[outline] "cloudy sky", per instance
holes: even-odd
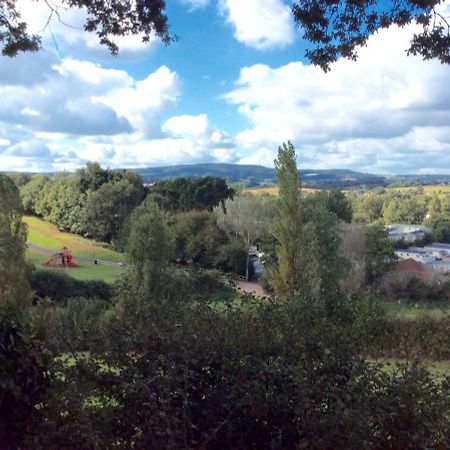
[[[171,33],[180,39],[168,47],[154,39],[144,46],[136,36],[119,39],[120,55],[115,58],[97,43],[96,36],[79,30],[84,17],[81,10],[62,11],[63,25],[53,18],[44,33],[44,50],[35,54],[25,54],[11,59],[0,56],[0,170],[48,171],[73,170],[91,160],[108,167],[141,167],[204,162],[226,162],[272,166],[278,145],[289,139],[296,145],[300,167],[311,169],[345,168],[375,173],[450,173],[450,67],[404,54],[415,26],[385,30],[373,36],[359,54],[358,62],[339,60],[327,74],[304,60],[305,44],[291,17],[288,0],[167,0]],[[24,18],[33,32],[43,30],[50,13],[43,3],[19,0]]]

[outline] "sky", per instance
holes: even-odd
[[[167,0],[170,31],[179,39],[168,47],[155,38],[145,45],[137,36],[115,39],[121,50],[116,57],[99,45],[95,34],[82,31],[84,12],[78,9],[61,10],[62,25],[54,16],[43,33],[43,51],[10,58],[0,56],[0,171],[54,172],[74,170],[92,160],[111,168],[134,168],[196,163],[233,163],[272,166],[279,145],[290,139],[296,147],[299,167],[306,169],[330,169],[343,168],[372,173],[450,173],[450,66],[407,55],[405,51],[417,25],[383,30],[372,36],[365,47],[359,49],[359,61],[338,60],[327,73],[309,63],[304,56],[306,46],[300,29],[293,23],[288,0]],[[18,0],[24,18],[32,32],[42,31],[50,16],[45,2]],[[450,4],[449,0],[441,6],[443,13],[450,15]]]

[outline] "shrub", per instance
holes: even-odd
[[[48,355],[39,342],[33,340],[16,325],[0,321],[0,445],[2,449],[9,450],[20,448],[24,437],[28,434],[33,434],[41,423],[37,405],[44,401],[49,384],[48,370]]]
[[[215,257],[214,265],[216,268],[225,272],[231,272],[240,275],[245,275],[246,271],[246,264],[247,252],[241,243],[237,241],[230,241],[229,243],[222,245],[219,249],[218,255]],[[252,268],[251,264],[249,268],[250,269]]]
[[[57,302],[62,302],[72,297],[100,298],[106,300],[110,299],[113,294],[113,288],[108,284],[100,280],[95,280],[85,281],[77,280],[65,274],[48,270],[42,270],[36,269],[28,272],[28,278],[32,289],[38,298],[43,298],[48,297]]]

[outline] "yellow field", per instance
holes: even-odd
[[[253,188],[244,190],[243,192],[248,193],[250,193],[254,195],[261,195],[265,194],[274,196],[278,196],[278,187],[270,187],[266,188]],[[308,193],[312,193],[319,190],[320,189],[307,188],[303,188],[302,191]]]
[[[450,193],[450,185],[424,185],[423,188],[425,193],[432,195],[432,194],[445,195],[449,195]],[[417,190],[418,186],[412,186],[410,187],[392,187],[387,189],[391,191],[401,192],[405,192]]]

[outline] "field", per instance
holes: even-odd
[[[275,187],[259,188],[253,188],[244,190],[244,192],[253,194],[254,195],[261,195],[265,194],[274,196],[278,196],[278,187],[274,186]],[[308,188],[303,188],[302,190],[303,192],[312,193],[316,191],[318,191],[318,189]]]
[[[64,246],[68,247],[74,256],[74,261],[81,267],[75,268],[48,269],[51,270],[60,270],[73,277],[80,280],[102,280],[109,283],[116,281],[120,276],[123,269],[115,265],[94,264],[90,261],[80,260],[79,258],[99,259],[116,262],[120,262],[124,261],[124,255],[107,248],[102,247],[94,242],[76,235],[59,231],[56,226],[35,217],[26,216],[24,219],[28,226],[28,242],[51,251],[56,252]],[[44,268],[43,265],[50,257],[48,253],[39,251],[33,248],[28,248],[26,257],[28,261],[33,263],[37,268]]]
[[[72,277],[79,280],[102,280],[108,283],[112,283],[118,279],[123,271],[123,269],[117,266],[107,265],[95,265],[91,263],[84,262],[80,263],[78,261],[79,268],[64,268],[46,269],[49,270],[57,270],[63,272]],[[44,269],[43,264],[47,261],[49,257],[47,254],[41,253],[31,249],[28,249],[26,259],[40,269]]]
[[[400,187],[392,187],[388,188],[389,191],[404,192],[412,191],[416,190],[420,187],[423,187],[425,193],[432,195],[432,194],[445,195],[449,195],[450,193],[450,185],[425,185],[423,186]]]
[[[108,248],[106,248],[90,240],[71,233],[61,232],[56,226],[36,217],[26,216],[23,221],[28,225],[28,242],[51,250],[58,251],[61,247],[66,246],[70,249],[74,256],[120,262],[124,261],[123,255]]]

